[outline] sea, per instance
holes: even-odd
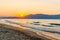
[[[55,33],[60,34],[60,24],[59,26],[60,22],[60,19],[2,19],[2,20],[10,22],[8,21],[13,22],[15,22],[17,26],[17,23],[22,25],[23,27],[30,28],[36,30],[47,32]],[[57,25],[50,25],[51,23],[55,24],[59,24]]]
[[[11,20],[15,21],[19,22],[18,21],[22,23],[32,22],[36,22],[45,23],[60,23],[60,19],[8,19],[6,20]]]

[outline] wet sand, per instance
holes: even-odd
[[[60,36],[49,33],[45,32],[41,32],[41,30],[39,33],[39,31],[28,28],[20,26],[8,24],[2,23],[0,23],[0,40],[59,40],[60,38]],[[56,37],[57,37],[57,38],[56,39]]]
[[[36,38],[28,36],[23,33],[22,32],[10,29],[0,26],[0,40],[42,40],[37,38]]]

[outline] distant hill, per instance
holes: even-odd
[[[31,14],[24,17],[20,17],[12,16],[3,16],[5,17],[0,16],[0,19],[60,19],[60,14],[56,15],[52,15],[42,14]]]
[[[40,14],[33,14],[35,15],[31,14],[23,18],[32,19],[60,19],[60,14],[56,15],[52,15]]]

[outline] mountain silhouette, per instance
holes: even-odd
[[[60,14],[56,15],[52,15],[42,14],[31,14],[29,15],[24,17],[24,18],[31,19],[60,19]]]
[[[20,17],[12,16],[0,16],[0,19],[60,19],[60,14],[56,15],[52,15],[42,14],[31,14],[24,17]]]

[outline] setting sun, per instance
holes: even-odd
[[[22,14],[24,13],[20,14],[20,17],[25,17],[26,15],[27,14]]]
[[[24,11],[19,11],[18,13],[17,11],[17,16],[22,17],[24,17],[28,15],[28,13]]]

